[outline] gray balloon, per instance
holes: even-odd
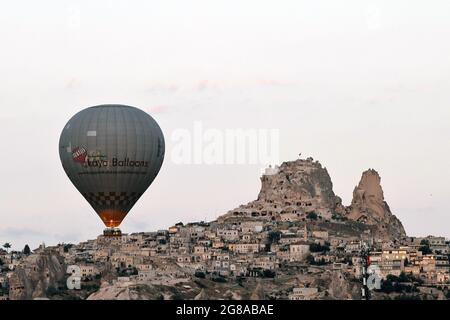
[[[114,104],[115,105],[99,105],[82,110],[70,119],[61,133],[59,144],[59,152],[62,165],[70,180],[95,210],[107,227],[117,227],[138,200],[152,183],[159,171],[163,162],[165,149],[164,136],[157,122],[149,115],[143,111],[134,107]]]

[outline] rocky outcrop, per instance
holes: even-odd
[[[354,191],[352,204],[348,207],[344,207],[340,198],[334,193],[331,179],[326,169],[318,162],[310,158],[286,162],[278,167],[269,167],[261,178],[261,189],[256,200],[237,208],[218,218],[219,223],[231,219],[252,218],[282,221],[293,221],[306,220],[309,213],[314,212],[323,221],[337,220],[342,221],[344,217],[367,227],[375,238],[386,240],[394,240],[405,236],[405,231],[400,221],[393,215],[384,199],[383,191],[380,184],[380,177],[376,171],[371,169],[363,173],[361,181]]]
[[[334,194],[332,181],[326,169],[318,162],[313,162],[312,158],[305,160],[299,159],[295,161],[285,162],[278,168],[274,172],[269,170],[266,174],[261,177],[262,186],[257,200],[296,207],[301,211],[306,212],[313,211],[327,217],[331,217],[332,212],[341,206],[341,199]]]
[[[38,298],[46,298],[49,288],[57,288],[60,281],[64,279],[66,269],[63,258],[59,254],[47,252],[43,252],[43,253],[32,255],[26,258],[24,262],[15,269],[9,281],[10,285],[10,300],[28,300]]]
[[[383,239],[400,238],[406,236],[405,231],[400,221],[392,214],[388,205],[384,199],[384,195],[381,185],[381,179],[377,171],[370,169],[362,173],[362,177],[358,185],[354,190],[352,203],[347,209],[347,218],[356,221],[369,225],[378,227],[375,230],[377,237]]]
[[[240,217],[256,217],[274,220],[299,220],[304,218],[308,213],[313,212],[325,219],[331,219],[334,214],[342,214],[346,211],[342,204],[341,199],[334,194],[332,182],[327,170],[317,161],[314,162],[312,158],[305,159],[298,159],[294,161],[284,162],[281,166],[267,169],[265,174],[261,178],[261,189],[256,200],[231,211],[221,218]]]
[[[209,298],[204,288],[202,288],[199,294],[195,296],[194,300],[208,300]]]
[[[184,287],[182,286],[166,285],[141,284],[131,280],[132,281],[123,281],[103,282],[99,290],[91,294],[86,300],[169,300],[190,299],[194,299],[193,293],[190,286]],[[191,286],[195,286],[192,282]]]
[[[86,300],[153,300],[162,299],[163,297],[162,293],[152,286],[142,285],[128,284],[130,285],[121,284],[115,283],[117,284],[110,284],[104,285],[96,292],[90,295]]]
[[[250,297],[250,300],[265,300],[266,298],[266,297],[263,286],[262,286],[261,282],[258,282],[257,286],[255,288],[252,293]]]
[[[351,300],[360,299],[361,288],[359,283],[349,281],[343,273],[339,271],[334,271],[329,278],[330,282],[328,286],[328,292],[330,297],[334,299],[343,300]]]

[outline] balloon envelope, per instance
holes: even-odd
[[[64,128],[60,136],[59,149],[60,158],[65,171],[72,182],[94,209],[107,227],[117,227],[138,200],[151,184],[160,170],[163,161],[165,149],[164,136],[157,122],[149,115],[141,110],[130,106],[120,105],[99,105],[82,110],[71,118]]]

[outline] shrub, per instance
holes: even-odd
[[[398,277],[394,275],[387,275],[386,279],[381,283],[381,287],[380,291],[386,293],[390,293],[394,292],[401,293],[411,293],[419,291],[415,285],[411,284],[401,284],[409,281],[410,283],[419,282],[419,283],[424,282],[420,279],[418,279],[413,276],[409,274],[401,273]]]
[[[270,243],[277,243],[279,241],[281,234],[281,232],[277,231],[271,231],[268,235]]]
[[[263,271],[263,276],[267,278],[275,278],[276,274],[274,271],[267,269]]]
[[[51,296],[58,294],[58,290],[53,286],[49,286],[46,290],[46,294],[48,297]]]
[[[204,279],[205,277],[206,276],[204,272],[200,271],[196,271],[194,275],[195,277]]]
[[[315,212],[311,212],[307,214],[307,218],[311,220],[317,220],[318,216]]]
[[[432,253],[432,251],[429,246],[424,245],[426,246],[421,246],[419,249],[419,251],[421,251],[423,255],[430,254]]]
[[[217,277],[213,277],[212,280],[212,281],[220,283],[226,283],[227,281],[227,279],[222,276],[215,276]]]
[[[327,244],[323,245],[323,246],[317,243],[314,243],[310,244],[310,251],[313,252],[322,252],[329,251],[330,249],[330,248]]]

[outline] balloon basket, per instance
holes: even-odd
[[[122,233],[120,229],[118,228],[106,228],[108,229],[104,229],[103,234],[104,236],[109,237],[117,237],[122,236]]]

